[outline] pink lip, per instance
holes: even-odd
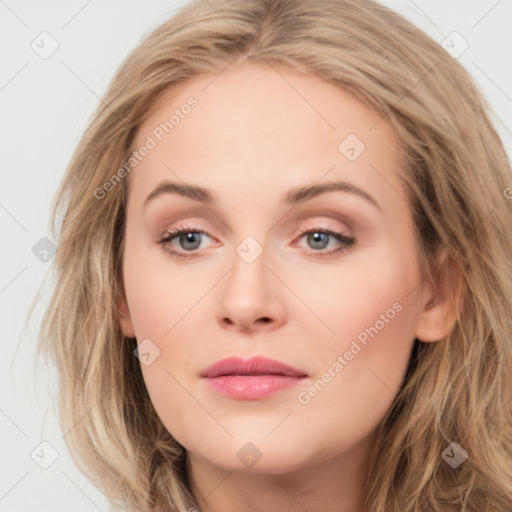
[[[265,398],[295,385],[308,375],[304,372],[278,361],[262,357],[256,357],[246,360],[235,356],[219,361],[201,372],[200,376],[206,379],[210,388],[224,395],[241,399],[258,399]]]

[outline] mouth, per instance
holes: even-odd
[[[309,375],[305,372],[279,361],[262,357],[256,357],[246,360],[236,357],[232,357],[217,362],[203,371],[200,376],[205,379],[211,389],[221,394],[235,399],[252,400],[263,399],[290,388],[296,385]]]

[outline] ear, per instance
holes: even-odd
[[[422,310],[417,321],[415,337],[424,342],[436,342],[446,337],[451,331],[458,317],[460,307],[462,306],[463,300],[464,276],[459,264],[443,250],[434,263],[422,286],[421,300]]]
[[[125,296],[124,289],[118,295],[116,302],[116,306],[118,314],[118,318],[120,323],[123,336],[130,338],[136,338],[135,333],[131,319],[127,303]]]

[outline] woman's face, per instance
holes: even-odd
[[[133,147],[139,154],[128,176],[130,183],[123,269],[126,298],[122,323],[124,335],[137,337],[143,377],[155,409],[168,430],[195,458],[229,470],[283,473],[314,465],[364,449],[402,384],[415,336],[421,339],[422,313],[431,297],[420,276],[411,210],[398,175],[397,140],[387,120],[343,90],[316,77],[281,68],[246,64],[230,66],[220,74],[201,75],[173,88],[139,130]],[[234,375],[244,370],[228,368],[223,378],[203,377],[202,373],[215,362],[232,357],[247,359],[258,356],[277,360],[298,370],[297,376],[269,375],[280,370],[250,366],[245,369],[261,375]],[[158,241],[177,229],[191,232],[173,237],[164,246]],[[203,192],[184,194],[185,184],[207,190]],[[174,183],[151,198],[146,198],[165,183]]]

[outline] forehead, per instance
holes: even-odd
[[[381,114],[364,104],[349,92],[312,74],[307,74],[287,67],[245,63],[232,65],[220,71],[198,75],[171,88],[153,109],[138,131],[132,148],[136,150],[151,141],[153,147],[130,175],[137,193],[146,196],[159,181],[167,179],[196,183],[215,190],[228,184],[243,193],[263,186],[282,189],[319,181],[324,175],[330,179],[344,178],[362,186],[371,182],[376,186],[383,186],[383,175],[398,187],[396,172],[399,160],[397,138],[390,125]]]

